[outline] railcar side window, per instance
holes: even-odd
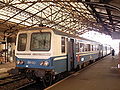
[[[105,46],[105,50],[107,51],[107,46]]]
[[[88,51],[88,49],[87,44],[84,44],[84,51]]]
[[[90,51],[90,44],[87,44],[87,51]]]
[[[26,47],[27,39],[27,34],[20,34],[18,38],[18,45],[17,50],[20,51],[25,51]]]
[[[80,52],[84,52],[84,44],[82,43],[80,43]]]
[[[65,37],[61,37],[61,49],[62,53],[65,53]]]
[[[92,49],[91,50],[93,51],[93,44],[91,47]]]
[[[99,49],[98,45],[96,45],[96,51],[100,50]]]
[[[93,51],[96,51],[96,46],[94,44],[93,49]]]
[[[33,33],[31,37],[31,43],[30,47],[31,51],[46,51],[50,50],[51,36],[52,35],[48,32],[41,32],[39,33]]]
[[[76,43],[76,52],[79,52],[79,43]]]

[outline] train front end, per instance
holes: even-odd
[[[43,77],[47,74],[52,74],[53,67],[52,66],[52,61],[51,54],[52,56],[51,49],[51,38],[52,32],[51,30],[41,29],[39,30],[32,30],[19,32],[17,36],[16,53],[15,51],[16,59],[16,67],[19,71],[19,72],[23,73],[28,77],[32,78],[39,77]]]

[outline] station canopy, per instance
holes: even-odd
[[[112,36],[114,31],[114,33],[120,33],[120,1],[118,0],[0,0],[0,39],[2,39],[6,37],[16,36],[16,34],[19,30],[31,27],[41,26],[45,26],[58,30],[69,33],[77,35],[80,35],[84,33],[92,30],[107,34]]]

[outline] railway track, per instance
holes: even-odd
[[[31,81],[27,83],[26,83],[21,86],[15,89],[18,90],[23,90],[23,89],[27,90],[28,86],[29,88],[32,84],[33,85],[37,83],[35,81]],[[26,88],[26,89],[25,89],[25,88]]]
[[[19,74],[17,75],[13,75],[1,78],[0,79],[0,86],[4,86],[12,83],[20,80],[25,79],[25,76],[23,76]]]
[[[13,78],[19,75],[6,75],[8,76],[1,77],[0,80],[4,80],[8,78]]]
[[[32,85],[36,83],[35,81],[30,81],[24,76],[20,74],[16,74],[18,75],[11,75],[4,77],[0,78],[0,90],[24,90],[22,88],[29,86],[28,87],[32,84]]]

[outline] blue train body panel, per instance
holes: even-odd
[[[59,59],[61,57],[65,57],[67,55],[62,56],[52,57],[48,59],[30,59],[16,58],[17,61],[20,60],[24,61],[24,64],[20,65],[16,65],[16,67],[26,68],[30,68],[43,69],[51,69],[55,70],[56,73],[60,73],[66,71],[67,69],[67,57],[64,59]],[[43,61],[48,61],[49,62],[49,66],[44,66],[40,65],[40,61],[41,63]],[[58,59],[58,60],[54,60],[54,59]]]
[[[24,61],[24,64],[20,65],[16,65],[16,67],[21,67],[28,68],[32,68],[45,69],[53,69],[52,62],[52,60],[50,59],[26,59],[20,58],[16,58],[16,60],[20,60]],[[49,62],[49,66],[44,66],[40,65],[40,61],[41,63],[43,61],[48,61]]]
[[[79,63],[76,64],[80,64],[80,65],[85,62],[92,60],[94,60],[98,59],[99,53],[95,53],[93,54],[80,55],[82,56],[79,55],[79,61],[78,59]],[[77,55],[76,58],[78,57]]]
[[[57,74],[63,72],[67,70],[67,60],[65,59],[61,59],[63,60],[59,60],[53,61],[53,63],[54,69]]]

